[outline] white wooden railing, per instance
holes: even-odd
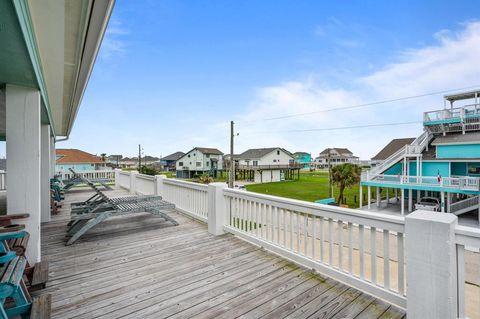
[[[87,178],[91,180],[101,180],[108,183],[113,183],[115,180],[115,171],[113,170],[87,170],[83,171],[76,171],[76,173],[82,177]],[[61,171],[56,173],[59,175],[61,179],[61,180],[66,181],[72,178],[74,174],[70,171]]]
[[[472,274],[472,265],[464,258],[480,248],[480,229],[457,225],[457,216],[423,211],[415,211],[406,217],[381,214],[325,205],[225,188],[225,183],[213,183],[208,186],[159,176],[147,176],[132,172],[117,172],[116,186],[128,189],[133,193],[150,193],[162,196],[166,200],[175,204],[179,211],[207,223],[209,232],[217,236],[228,232],[281,256],[287,258],[358,289],[379,297],[407,310],[407,315],[420,318],[432,316],[436,318],[453,318],[455,313],[460,318],[475,318],[480,315],[479,303],[471,298],[472,284],[465,290],[465,283]],[[478,267],[473,270],[474,276],[480,276]]]
[[[6,174],[8,174],[4,171],[0,171],[0,191],[2,191],[6,190]]]
[[[472,104],[450,109],[444,109],[426,112],[424,114],[424,122],[437,121],[447,120],[452,119],[458,119],[462,121],[470,116],[479,115],[480,113],[480,104]]]
[[[172,179],[164,179],[163,184],[162,195],[165,200],[175,204],[176,208],[190,215],[191,216],[206,222],[208,221],[208,194],[207,192],[208,186],[206,185],[190,182]]]
[[[419,186],[440,187],[451,188],[456,189],[477,191],[480,190],[480,178],[467,176],[457,177],[448,177],[428,176],[414,176],[396,175],[376,174],[378,175],[362,174],[362,181],[380,181],[386,184],[402,184]]]
[[[480,293],[479,291],[475,297],[474,293],[465,288],[467,283],[477,287],[480,283],[480,268],[478,268],[478,264],[480,261],[473,260],[473,264],[467,264],[466,259],[466,254],[472,254],[472,251],[480,251],[480,229],[457,225],[455,231],[455,235],[457,258],[457,274],[458,296],[458,318],[480,318]],[[474,304],[466,305],[466,300],[472,300]],[[467,274],[466,270],[467,266],[469,271]],[[476,257],[472,256],[471,260]],[[470,282],[472,280],[475,282]]]
[[[401,307],[406,307],[405,288],[404,234],[404,219],[400,217],[329,206],[236,190],[226,189],[224,193],[226,200],[228,223],[226,230],[263,246],[283,256],[315,269],[322,273],[360,289],[381,297]]]

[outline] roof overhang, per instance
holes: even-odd
[[[47,0],[13,0],[14,6],[28,52],[34,71],[38,88],[41,92],[42,100],[46,115],[43,121],[52,125],[54,136],[69,136],[91,73],[114,5],[114,0],[83,0],[69,1]]]
[[[459,100],[471,99],[480,97],[480,90],[475,90],[473,91],[463,92],[461,93],[449,95],[445,95],[444,98],[446,100],[450,102],[453,102]]]

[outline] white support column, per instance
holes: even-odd
[[[121,170],[117,168],[114,170],[115,178],[114,176],[115,180],[115,189],[120,189],[120,174]]]
[[[164,180],[168,177],[165,175],[155,175],[155,195],[164,197],[165,196],[164,191],[164,183],[163,185]]]
[[[130,174],[130,181],[129,190],[130,194],[136,194],[136,177],[139,173],[136,171],[131,171]]]
[[[380,187],[377,186],[376,189],[376,205],[378,209],[380,206],[381,199],[380,192]]]
[[[50,134],[50,126],[43,124],[41,126],[41,222],[49,222],[51,219],[51,205],[50,182],[51,165],[50,161],[51,159]]]
[[[412,212],[413,208],[413,193],[412,189],[409,189],[408,192],[408,212]]]
[[[359,190],[359,208],[361,209],[363,205],[363,188],[361,184],[360,183]]]
[[[403,188],[401,190],[401,200],[400,198],[401,204],[401,215],[403,216],[405,213],[405,192]]]
[[[445,192],[442,191],[441,194],[441,212],[445,212]]]
[[[50,176],[52,179],[55,175],[56,171],[56,152],[55,139],[52,135],[50,138],[50,166],[51,164],[50,172]]]
[[[428,211],[416,211],[405,218],[406,244],[406,272],[408,292],[407,305],[407,318],[413,319],[429,317],[439,319],[456,318],[457,292],[457,285],[455,231],[455,227],[457,223],[457,217],[452,214],[440,214]]]
[[[223,228],[227,221],[225,199],[223,194],[223,190],[228,186],[224,183],[210,183],[208,186],[208,232],[214,235],[222,235],[224,232]]]
[[[36,89],[7,85],[6,90],[6,148],[8,172],[7,181],[8,188],[7,195],[7,214],[26,213],[30,215],[29,219],[18,221],[26,226],[26,230],[31,234],[26,253],[30,263],[39,262],[41,257],[40,246],[41,189],[40,182],[40,118],[40,93]]]
[[[368,186],[367,189],[367,207],[370,211],[371,207],[371,186]]]
[[[449,213],[450,213],[451,197],[451,193],[447,193],[446,196],[446,212]]]

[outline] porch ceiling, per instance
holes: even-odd
[[[2,46],[0,53],[0,83],[18,85],[38,88],[42,95],[42,122],[51,123],[55,136],[69,136],[90,75],[114,4],[114,0],[89,0],[69,1],[47,0],[14,0],[12,1],[0,1],[0,12],[2,20],[0,24],[0,42]],[[5,136],[5,106],[0,97],[0,138]]]

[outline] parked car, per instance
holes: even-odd
[[[415,209],[418,210],[438,211],[440,211],[440,201],[438,198],[434,197],[423,197],[419,199],[419,200],[415,205]]]

